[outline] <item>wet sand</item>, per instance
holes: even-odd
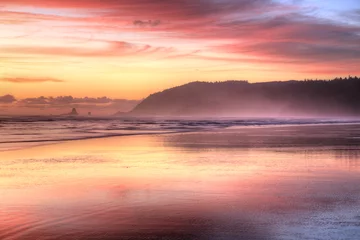
[[[129,136],[73,141],[18,150],[0,152],[0,239],[296,239],[356,239],[360,237],[360,125],[342,125],[291,126],[275,127],[243,127],[214,131],[157,135]]]

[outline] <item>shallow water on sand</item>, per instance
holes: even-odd
[[[83,140],[0,152],[0,239],[296,239],[360,239],[360,125],[343,125],[291,126],[265,127],[242,127],[212,131],[158,135],[128,136]]]

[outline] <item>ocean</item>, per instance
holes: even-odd
[[[235,240],[244,239],[295,240],[312,239],[325,240],[334,239],[351,240],[360,238],[360,123],[355,119],[226,119],[199,120],[179,119],[167,120],[163,119],[67,118],[24,117],[14,118],[3,117],[0,121],[0,239],[8,240],[57,239],[129,239],[208,240],[216,239]]]
[[[21,116],[18,117],[0,117],[0,150],[12,149],[57,142],[66,141],[117,136],[148,134],[158,134],[195,131],[206,131],[225,128],[246,126],[250,127],[263,126],[301,125],[318,124],[341,124],[360,123],[360,120],[354,119],[345,119],[321,118],[308,119],[310,118],[295,119],[291,118],[287,119],[268,118],[242,119],[230,118],[205,120],[203,119],[173,119],[151,118],[117,118],[67,117]]]

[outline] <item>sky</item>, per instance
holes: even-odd
[[[176,0],[170,1],[158,0],[0,0],[0,104],[45,104],[53,104],[53,99],[61,99],[65,96],[93,105],[95,100],[105,98],[117,102],[122,99],[133,100],[140,100],[154,92],[193,81],[247,80],[251,82],[258,82],[313,78],[331,78],[339,76],[360,75],[360,0]]]

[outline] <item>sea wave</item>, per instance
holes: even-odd
[[[360,123],[359,119],[276,119],[272,118],[262,119],[233,119],[229,118],[225,119],[172,119],[150,118],[143,119],[135,118],[130,119],[112,118],[65,117],[53,117],[34,116],[30,117],[0,117],[0,150],[9,149],[26,146],[29,144],[37,144],[55,142],[107,137],[146,134],[156,134],[173,133],[193,131],[205,131],[237,127],[265,126],[298,125],[321,124],[355,124]]]

